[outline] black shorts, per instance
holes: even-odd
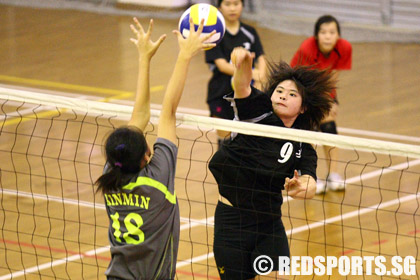
[[[234,112],[230,102],[222,98],[218,98],[208,102],[208,103],[210,111],[210,116],[212,117],[216,117],[224,119],[233,120],[234,118]]]
[[[243,213],[236,208],[218,202],[215,215],[214,243],[213,247],[215,260],[221,279],[238,280],[254,278],[257,274],[254,270],[254,260],[261,255],[269,256],[273,260],[274,267],[273,271],[278,271],[278,256],[290,256],[288,242],[284,227],[280,218],[260,223],[256,223],[256,219],[251,215]]]

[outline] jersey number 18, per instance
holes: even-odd
[[[124,219],[124,223],[126,231],[122,229],[119,221],[119,214],[117,211],[114,215],[110,215],[113,222],[111,227],[115,229],[114,234],[115,237],[118,242],[130,244],[139,244],[143,242],[145,238],[144,232],[139,229],[143,224],[143,219],[139,214],[135,213],[129,213]],[[121,236],[125,240],[121,242]]]

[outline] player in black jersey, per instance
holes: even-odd
[[[261,255],[270,256],[275,264],[274,270],[278,270],[278,256],[289,256],[287,237],[281,220],[282,190],[286,189],[287,195],[297,199],[309,199],[315,195],[317,157],[316,152],[310,144],[286,140],[240,134],[232,135],[232,140],[221,148],[211,159],[209,167],[218,184],[220,197],[216,210],[215,217],[214,254],[221,279],[253,279],[256,275],[253,266],[254,260]],[[328,72],[304,67],[292,68],[284,62],[270,66],[270,77],[264,94],[250,85],[252,77],[252,62],[253,54],[243,48],[236,48],[232,53],[232,61],[235,65],[234,82],[235,92],[230,99],[237,120],[296,129],[315,130],[324,116],[328,113],[332,103],[329,93],[334,88],[335,83]]]
[[[243,47],[251,52],[255,53],[253,75],[254,84],[258,89],[264,80],[266,75],[266,64],[263,47],[257,32],[253,27],[240,21],[243,8],[243,0],[218,0],[217,4],[220,12],[223,14],[226,24],[226,32],[221,42],[214,48],[205,52],[205,59],[209,66],[212,72],[212,76],[208,84],[207,102],[210,110],[210,116],[219,118],[232,120],[234,116],[233,110],[229,102],[222,98],[233,91],[232,86],[232,79],[234,68],[230,60],[231,53],[235,47]],[[219,146],[227,135],[226,131],[217,131]]]
[[[177,60],[166,90],[160,115],[156,142],[154,146],[154,153],[152,158],[145,138],[142,132],[148,123],[150,116],[149,75],[150,61],[165,37],[163,34],[156,42],[151,41],[152,20],[146,33],[136,18],[135,25],[130,26],[137,38],[132,39],[139,52],[139,63],[138,86],[132,115],[127,126],[119,127],[109,135],[106,141],[106,166],[103,174],[96,182],[99,191],[103,192],[109,221],[108,237],[111,245],[111,261],[105,274],[108,280],[128,279],[126,280],[174,279],[179,240],[180,221],[178,204],[174,188],[175,171],[177,154],[176,137],[176,120],[175,113],[180,100],[191,59],[201,49],[212,47],[215,45],[202,43],[215,33],[200,37],[203,27],[203,20],[196,32],[190,17],[190,36],[185,40],[178,31],[174,31],[178,38],[179,51]]]

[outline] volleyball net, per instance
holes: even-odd
[[[179,151],[175,185],[181,213],[181,234],[177,268],[177,279],[219,279],[213,256],[214,211],[218,200],[218,188],[207,166],[217,148],[216,129],[255,135],[311,143],[318,152],[318,176],[325,180],[327,162],[322,146],[338,149],[337,166],[346,186],[345,192],[328,192],[309,200],[294,200],[285,196],[282,213],[292,256],[383,256],[390,266],[392,256],[412,256],[418,272],[420,267],[420,230],[419,205],[420,177],[420,146],[345,136],[243,123],[185,114],[177,114],[177,131]],[[108,236],[109,223],[102,196],[96,193],[93,183],[101,174],[104,166],[103,139],[114,128],[126,123],[133,107],[71,98],[7,88],[0,88],[0,273],[0,280],[22,277],[33,279],[102,279],[110,259]],[[159,111],[153,110],[151,121],[145,132],[150,146],[156,139],[156,127]],[[417,275],[386,275],[377,279],[419,279]],[[339,275],[337,270],[333,270],[333,275]]]

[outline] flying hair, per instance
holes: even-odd
[[[297,118],[301,128],[309,130],[318,130],[321,121],[330,111],[333,101],[329,94],[335,88],[336,82],[328,70],[319,70],[309,66],[298,66],[293,68],[283,61],[276,63],[269,63],[269,79],[266,87],[264,91],[271,97],[278,84],[286,80],[291,80],[295,82],[298,90],[302,97],[302,106],[304,109],[304,113]]]

